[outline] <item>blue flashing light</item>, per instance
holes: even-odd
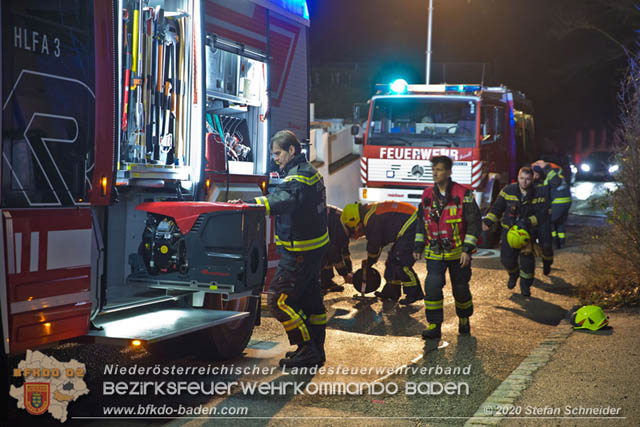
[[[405,93],[407,90],[408,83],[403,79],[398,79],[391,83],[390,88],[391,91],[398,94]]]
[[[269,0],[273,3],[292,13],[305,19],[309,21],[309,15],[308,8],[306,0]]]
[[[478,85],[465,85],[461,84],[459,85],[449,85],[445,86],[445,91],[448,92],[472,92],[479,91],[482,87]]]

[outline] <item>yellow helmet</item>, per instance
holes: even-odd
[[[572,314],[570,321],[574,328],[575,329],[588,329],[594,331],[598,330],[608,325],[609,318],[605,315],[603,311],[599,306],[592,305],[588,305],[582,307]]]
[[[507,241],[510,247],[514,249],[521,249],[527,245],[530,240],[530,236],[528,232],[524,229],[514,224],[509,230],[507,234]]]
[[[347,204],[344,208],[341,215],[340,219],[342,223],[346,226],[350,228],[355,229],[360,222],[359,203],[353,203],[351,204]]]

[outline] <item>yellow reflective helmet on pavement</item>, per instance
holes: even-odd
[[[507,240],[510,247],[514,249],[521,249],[527,245],[530,240],[530,236],[528,231],[514,224],[509,230],[507,234]]]
[[[603,311],[599,306],[592,305],[588,305],[582,307],[572,314],[570,321],[574,328],[575,329],[588,329],[594,331],[598,330],[607,325],[608,325],[608,316],[605,315]]]
[[[351,229],[355,229],[360,222],[359,203],[353,203],[351,204],[347,204],[344,208],[341,215],[340,219],[343,224]]]

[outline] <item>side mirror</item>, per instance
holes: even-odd
[[[354,125],[351,126],[351,135],[353,136],[357,136],[359,134],[360,130],[359,125],[354,124]]]

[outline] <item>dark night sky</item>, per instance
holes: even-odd
[[[611,127],[618,115],[615,99],[621,72],[625,65],[624,59],[612,61],[605,58],[615,46],[595,32],[581,31],[560,40],[551,35],[560,0],[434,0],[432,43],[432,83],[440,83],[442,63],[488,63],[491,71],[486,76],[489,84],[502,83],[522,91],[533,100],[536,110],[537,130],[539,135],[573,135],[577,129]],[[376,63],[380,71],[377,76],[407,74],[407,81],[424,82],[428,0],[308,0],[311,21],[310,42],[312,70],[328,63],[343,62]],[[480,81],[480,71],[474,82]]]

